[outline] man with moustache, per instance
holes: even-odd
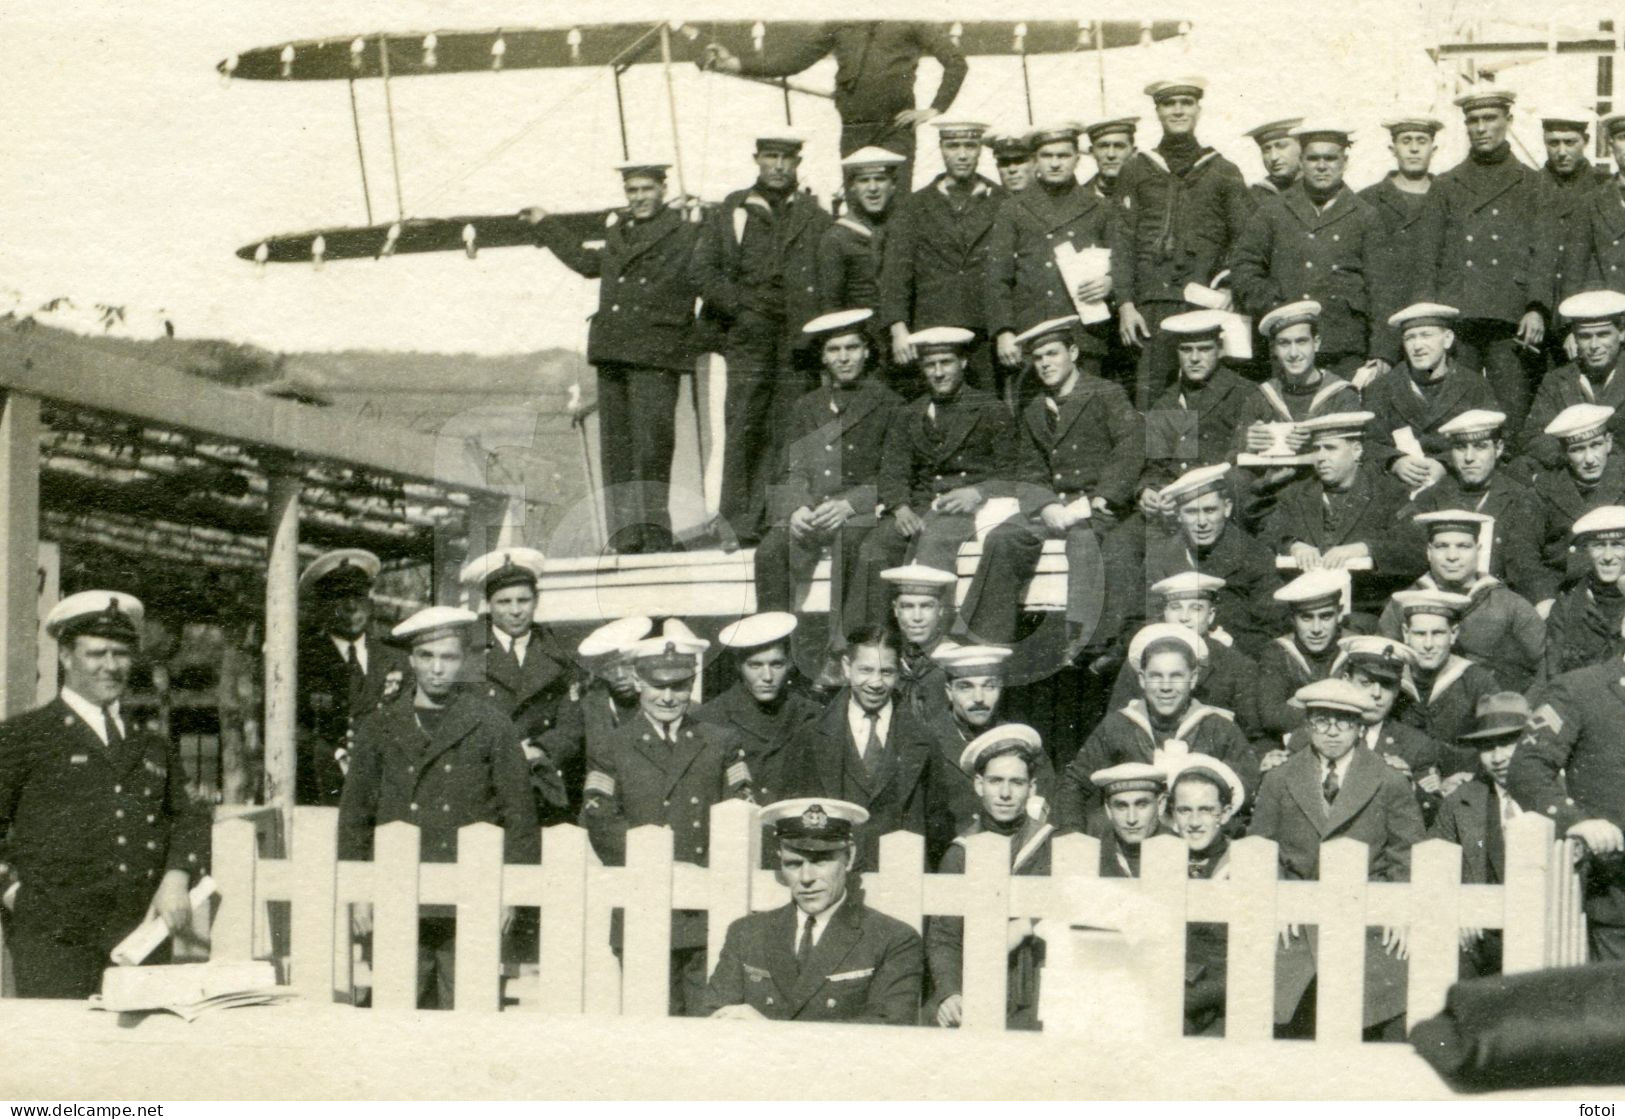
[[[1291,631],[1272,640],[1258,657],[1257,684],[1261,728],[1272,741],[1259,766],[1266,771],[1286,760],[1284,748],[1274,745],[1303,723],[1302,709],[1291,706],[1290,700],[1304,685],[1333,676],[1346,616],[1346,574],[1325,567],[1303,572],[1272,595],[1290,611]]]
[[[988,832],[1008,837],[1012,875],[1049,875],[1053,826],[1029,809],[1037,787],[1037,768],[1048,763],[1039,733],[1023,724],[1009,724],[986,731],[964,746],[955,768],[969,779],[980,809],[943,855],[938,874],[962,874],[966,868],[966,838]],[[947,1028],[963,1024],[963,918],[932,916],[926,922],[926,950],[930,971],[935,1024]],[[1012,918],[1008,928],[1009,963],[1005,1028],[1037,1030],[1038,981],[1043,963],[1043,941],[1034,936],[1032,919]]]
[[[1139,878],[1142,843],[1159,832],[1167,801],[1167,777],[1164,770],[1156,765],[1138,762],[1125,762],[1092,773],[1089,777],[1101,800],[1107,825],[1100,834],[1098,874],[1107,878]]]
[[[1575,547],[1584,554],[1590,568],[1584,577],[1558,595],[1546,619],[1546,643],[1541,677],[1545,681],[1608,659],[1618,650],[1625,621],[1625,589],[1620,586],[1621,575],[1625,575],[1625,506],[1607,505],[1587,512],[1575,522],[1571,531]]]
[[[1625,294],[1609,290],[1590,290],[1567,297],[1559,306],[1559,315],[1574,343],[1574,359],[1548,372],[1537,390],[1519,440],[1519,450],[1533,468],[1550,470],[1562,466],[1563,454],[1557,438],[1544,434],[1544,429],[1562,410],[1576,404],[1592,404],[1615,408],[1609,430],[1616,434],[1625,428],[1625,373],[1619,372],[1622,344],[1625,340]]]
[[[822,233],[817,256],[820,307],[825,313],[857,309],[878,310],[880,301],[880,277],[885,243],[896,208],[897,185],[895,177],[904,158],[882,148],[872,147],[860,149],[841,160],[845,182],[845,211]],[[875,318],[866,324],[873,356],[885,359],[888,341]],[[890,385],[900,385],[911,376],[907,370],[887,371],[885,378]]]
[[[1360,198],[1370,204],[1382,220],[1386,235],[1381,239],[1375,272],[1369,279],[1372,302],[1369,318],[1376,353],[1392,364],[1402,359],[1398,333],[1387,322],[1392,315],[1412,302],[1413,274],[1410,262],[1421,209],[1434,180],[1430,170],[1442,122],[1422,112],[1395,116],[1381,122],[1390,137],[1389,148],[1394,157],[1395,169],[1376,183],[1358,192]]]
[[[1266,178],[1249,185],[1249,189],[1259,204],[1277,197],[1300,179],[1302,146],[1294,131],[1303,124],[1302,116],[1268,120],[1243,133],[1258,145],[1260,159]]]
[[[1562,468],[1543,471],[1536,478],[1534,535],[1541,549],[1546,573],[1546,599],[1585,574],[1584,561],[1572,551],[1572,525],[1585,513],[1600,506],[1625,503],[1625,466],[1613,458],[1612,408],[1588,403],[1572,405],[1560,412],[1544,430],[1559,441],[1564,453]]]
[[[1119,325],[1124,343],[1142,349],[1134,402],[1143,410],[1161,395],[1175,373],[1174,339],[1161,331],[1164,319],[1188,310],[1184,295],[1187,284],[1215,285],[1231,248],[1256,205],[1238,168],[1215,150],[1198,142],[1195,133],[1206,83],[1202,78],[1187,77],[1154,81],[1144,91],[1152,99],[1163,134],[1155,148],[1139,150],[1126,162],[1115,191],[1126,228],[1129,249],[1113,261],[1114,294],[1119,303]]]

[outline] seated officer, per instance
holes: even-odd
[[[539,817],[545,822],[565,822],[579,806],[583,756],[579,751],[568,751],[555,758],[546,751],[546,734],[554,728],[573,685],[574,672],[568,655],[552,631],[534,620],[538,603],[538,581],[544,560],[542,553],[530,548],[509,548],[481,556],[464,566],[459,577],[464,586],[480,588],[489,607],[486,631],[477,635],[469,667],[469,679],[483,682],[485,697],[500,707],[514,723],[531,773]]]
[[[1395,527],[1398,514],[1407,501],[1406,490],[1376,463],[1366,461],[1365,431],[1373,415],[1369,411],[1323,415],[1303,422],[1299,427],[1310,434],[1314,475],[1287,486],[1259,534],[1262,540],[1279,554],[1292,556],[1300,570],[1342,569],[1355,559],[1370,561],[1371,570],[1352,573],[1353,610],[1373,615],[1387,595],[1420,568],[1413,543]]]
[[[1147,585],[1183,571],[1196,570],[1225,580],[1216,602],[1241,652],[1256,657],[1269,638],[1280,631],[1281,612],[1270,596],[1281,584],[1272,550],[1231,521],[1235,506],[1228,487],[1228,464],[1193,469],[1164,488],[1161,499],[1173,510],[1176,528],[1171,533],[1148,528],[1145,569]]]
[[[1125,762],[1091,773],[1090,779],[1102,801],[1108,826],[1100,837],[1100,877],[1138,878],[1140,869],[1141,844],[1159,832],[1167,801],[1167,777],[1164,769],[1152,764]]]
[[[1402,638],[1414,656],[1408,679],[1401,682],[1410,701],[1404,709],[1404,719],[1427,734],[1441,749],[1442,795],[1448,795],[1460,782],[1470,777],[1474,759],[1452,746],[1471,721],[1481,696],[1502,690],[1490,670],[1454,652],[1461,617],[1471,602],[1466,596],[1443,591],[1422,589],[1396,592],[1402,620]]]
[[[1224,879],[1229,877],[1227,824],[1245,804],[1246,792],[1237,774],[1220,760],[1192,753],[1173,766],[1169,797],[1172,828],[1186,842],[1188,876],[1193,879]],[[1186,934],[1185,1036],[1223,1036],[1224,1028],[1228,926],[1223,923],[1189,922]]]
[[[1375,457],[1412,492],[1438,481],[1446,473],[1441,458],[1448,452],[1449,441],[1440,431],[1444,423],[1470,409],[1492,409],[1497,406],[1493,391],[1480,372],[1457,365],[1450,351],[1456,340],[1454,327],[1461,315],[1457,308],[1435,303],[1416,303],[1390,315],[1389,325],[1399,331],[1405,361],[1364,389],[1363,404],[1375,417],[1372,427]]]
[[[703,1013],[721,1019],[874,1022],[917,1025],[924,966],[921,938],[906,925],[866,906],[856,877],[853,830],[868,819],[862,807],[838,800],[806,798],[776,802],[760,811],[762,825],[772,825],[778,853],[777,877],[790,888],[791,902],[779,908],[738,918],[729,926],[717,965],[704,992]]]
[[[1004,646],[961,646],[942,642],[932,656],[944,671],[947,712],[935,712],[927,720],[927,727],[939,747],[937,771],[942,779],[955,834],[963,834],[976,818],[980,802],[969,775],[958,764],[967,744],[1003,722],[998,712],[1004,690],[1006,663],[1013,650]],[[1042,751],[1030,762],[1034,811],[1045,808],[1046,798],[1053,794],[1055,770],[1049,755]]]
[[[1559,303],[1558,315],[1566,323],[1574,345],[1574,360],[1548,372],[1539,384],[1520,437],[1518,451],[1536,467],[1550,470],[1561,466],[1564,458],[1560,441],[1544,433],[1547,425],[1563,410],[1575,404],[1586,403],[1615,408],[1615,416],[1609,430],[1616,431],[1625,425],[1625,414],[1619,411],[1625,400],[1625,373],[1618,374],[1622,347],[1625,342],[1625,294],[1609,290],[1594,290],[1573,295]]]
[[[1229,712],[1193,700],[1192,689],[1204,642],[1184,626],[1156,623],[1141,630],[1129,644],[1128,662],[1139,667],[1142,699],[1137,699],[1104,717],[1058,780],[1053,819],[1062,832],[1087,829],[1096,834],[1105,826],[1102,805],[1090,775],[1128,760],[1154,765],[1160,757],[1199,752],[1225,760],[1249,781],[1256,781],[1257,765],[1250,745]]]
[[[901,639],[896,697],[917,719],[926,720],[945,712],[944,690],[947,678],[934,656],[936,650],[949,642],[945,640],[950,618],[950,601],[958,580],[949,572],[916,564],[881,571],[881,580],[892,588],[891,619]]]
[[[1558,590],[1584,575],[1584,564],[1572,550],[1572,525],[1586,512],[1605,505],[1625,503],[1625,465],[1613,459],[1612,408],[1586,403],[1567,407],[1544,429],[1563,446],[1564,460],[1562,468],[1543,471],[1535,477],[1535,532],[1543,557],[1545,582],[1535,601],[1554,598]]]
[[[955,327],[936,327],[909,335],[929,391],[902,407],[888,429],[882,458],[879,497],[888,512],[861,545],[858,564],[871,620],[880,616],[874,580],[880,570],[907,561],[955,572],[960,546],[978,533],[977,518],[992,497],[1016,497],[1021,514],[1031,515],[1048,492],[1038,479],[1019,479],[1019,442],[1012,417],[998,397],[963,384],[973,332]],[[960,610],[960,625],[983,642],[1011,643],[1021,611],[1021,597],[1043,546],[1022,515],[1013,515],[988,529],[982,540],[982,557]]]
[[[409,665],[415,682],[410,701],[387,704],[360,720],[338,817],[338,857],[342,860],[371,860],[375,828],[400,820],[419,827],[422,862],[456,863],[460,827],[487,822],[504,828],[504,862],[513,864],[536,863],[540,858],[539,829],[527,764],[513,722],[477,688],[459,686],[471,632],[480,621],[472,611],[437,605],[419,611],[392,629],[391,640],[410,647]],[[455,957],[455,916],[451,906],[429,906],[418,923],[419,1008],[453,1008]],[[370,906],[360,906],[356,921],[362,934],[371,930]]]
[[[1507,790],[1507,778],[1516,747],[1532,716],[1528,700],[1515,692],[1501,692],[1481,698],[1472,728],[1462,735],[1458,745],[1478,751],[1479,767],[1472,780],[1462,784],[1445,800],[1430,829],[1430,836],[1458,845],[1462,852],[1461,883],[1498,885],[1504,882],[1506,826],[1523,811]],[[1502,930],[1467,927],[1460,929],[1461,972],[1467,977],[1501,974]]]
[[[1145,426],[1121,386],[1078,364],[1077,315],[1041,322],[1014,339],[1029,358],[1043,391],[1028,401],[1022,413],[1023,477],[1045,478],[1055,497],[1038,510],[1046,535],[1065,539],[1068,568],[1066,620],[1074,648],[1107,645],[1119,635],[1123,624],[1123,593],[1141,559],[1122,521],[1133,512],[1134,487],[1144,464]]]
[[[886,430],[902,401],[871,370],[875,358],[868,330],[873,311],[862,309],[829,313],[807,323],[802,330],[817,345],[825,383],[798,399],[785,419],[784,457],[768,491],[769,529],[755,550],[753,565],[758,610],[765,612],[795,611],[797,586],[807,582],[826,547],[831,557],[828,652],[838,653],[847,626],[859,624],[864,616],[863,584],[855,576],[860,545],[876,524],[877,479]]]
[[[611,733],[602,750],[589,753],[582,822],[601,861],[608,866],[625,865],[627,831],[645,825],[661,825],[673,830],[675,860],[704,867],[708,860],[710,807],[721,800],[751,797],[752,786],[743,743],[729,730],[687,717],[698,657],[709,643],[666,634],[642,640],[631,648],[632,670],[639,692],[639,713]],[[706,912],[679,910],[673,913],[670,1014],[692,1016],[699,1014],[705,983]],[[617,926],[612,929],[612,943],[618,948]]]
[[[1281,878],[1307,880],[1317,879],[1321,846],[1334,838],[1351,837],[1365,844],[1369,853],[1368,878],[1373,881],[1404,881],[1409,878],[1411,846],[1425,837],[1423,822],[1408,781],[1368,750],[1357,749],[1366,695],[1348,681],[1332,679],[1308,684],[1293,699],[1306,709],[1311,745],[1263,777],[1248,834],[1272,839],[1278,844]],[[1367,933],[1363,1022],[1368,1040],[1402,1040],[1406,993],[1406,929],[1393,926]],[[1290,923],[1281,929],[1276,968],[1276,1036],[1308,1037],[1315,1021],[1318,930]]]
[[[1439,427],[1439,434],[1449,439],[1445,476],[1413,495],[1410,506],[1400,516],[1451,509],[1471,510],[1494,517],[1494,535],[1489,572],[1538,605],[1546,581],[1534,532],[1536,497],[1528,484],[1499,465],[1506,448],[1504,429],[1506,416],[1498,411],[1474,409],[1462,413]]]
[[[1302,724],[1301,709],[1290,706],[1290,698],[1306,684],[1331,676],[1337,656],[1346,612],[1346,573],[1320,569],[1303,573],[1275,592],[1273,597],[1290,611],[1291,632],[1277,637],[1265,647],[1258,660],[1257,688],[1261,723],[1266,734],[1273,740],[1261,761],[1261,769],[1268,770],[1285,759],[1279,744],[1283,736]]]
[[[1161,622],[1184,625],[1202,639],[1206,654],[1192,692],[1196,699],[1208,705],[1231,711],[1238,725],[1249,738],[1258,737],[1260,725],[1257,697],[1258,666],[1251,658],[1233,648],[1234,639],[1218,622],[1217,595],[1225,587],[1224,579],[1194,571],[1172,575],[1151,586],[1150,593],[1162,601]],[[1112,689],[1109,707],[1113,711],[1136,699],[1141,699],[1138,670],[1125,662]]]
[[[1199,310],[1175,314],[1162,321],[1160,331],[1173,339],[1179,365],[1179,377],[1156,399],[1146,417],[1146,467],[1139,483],[1138,504],[1147,518],[1173,513],[1161,491],[1170,482],[1193,469],[1227,462],[1233,454],[1246,416],[1259,414],[1265,405],[1260,403],[1258,387],[1223,364],[1222,330],[1227,319],[1223,312]]]
[[[760,801],[771,801],[784,791],[785,746],[796,728],[818,716],[820,705],[789,685],[793,670],[790,654],[790,638],[797,624],[794,614],[769,612],[748,616],[726,626],[719,635],[718,643],[731,651],[738,679],[727,691],[693,710],[694,722],[712,724],[728,730],[744,745],[745,758],[752,777],[753,794]]]
[[[1441,510],[1412,517],[1425,536],[1428,571],[1415,582],[1415,589],[1447,592],[1467,597],[1459,622],[1456,648],[1467,657],[1491,670],[1505,689],[1525,689],[1531,684],[1544,655],[1545,623],[1533,605],[1486,572],[1489,560],[1485,553],[1493,536],[1494,520],[1484,514],[1458,510]],[[1389,600],[1378,623],[1380,633],[1399,640],[1404,626],[1398,597]]]
[[[956,767],[972,781],[980,811],[947,849],[937,873],[963,874],[966,864],[965,838],[988,831],[1008,837],[1012,875],[1048,875],[1050,871],[1050,841],[1055,829],[1030,809],[1036,783],[1036,769],[1047,757],[1037,731],[1021,724],[1009,724],[992,729],[965,745]],[[926,922],[926,952],[930,970],[936,1025],[955,1028],[962,1023],[963,918],[933,915]],[[1033,920],[1018,917],[1010,922],[1006,1028],[1037,1029],[1038,986],[1043,960],[1043,941],[1033,936]]]
[[[1586,575],[1560,594],[1547,617],[1542,679],[1548,682],[1565,673],[1605,661],[1618,651],[1625,618],[1625,591],[1619,584],[1625,569],[1625,506],[1607,505],[1584,514],[1574,524],[1572,532],[1576,547],[1584,554],[1590,567]]]

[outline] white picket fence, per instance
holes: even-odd
[[[1326,844],[1316,882],[1280,881],[1274,842],[1254,837],[1233,844],[1228,879],[1189,880],[1183,844],[1171,836],[1148,842],[1138,880],[1101,879],[1096,840],[1076,835],[1055,840],[1051,876],[1010,876],[1006,840],[990,834],[971,839],[964,875],[923,874],[921,837],[897,832],[881,840],[881,870],[863,876],[868,904],[919,929],[926,914],[964,917],[964,1028],[1003,1029],[1006,988],[1006,922],[1016,916],[1074,926],[1127,927],[1140,942],[1158,945],[1145,975],[1151,1036],[1178,1037],[1181,1033],[1186,921],[1229,923],[1226,1038],[1258,1041],[1272,1037],[1276,929],[1284,923],[1319,926],[1318,1039],[1359,1040],[1367,926],[1408,926],[1410,1020],[1436,1013],[1457,973],[1459,928],[1503,929],[1507,972],[1582,962],[1586,945],[1569,843],[1554,840],[1551,822],[1527,813],[1508,828],[1505,885],[1462,885],[1459,848],[1433,839],[1413,848],[1410,883],[1367,883],[1367,848],[1347,838]],[[665,1016],[672,909],[709,911],[712,965],[729,921],[786,903],[786,891],[760,863],[761,832],[753,805],[731,801],[712,808],[710,866],[674,862],[669,829],[645,826],[629,832],[625,867],[600,866],[584,831],[571,825],[545,829],[541,865],[503,865],[501,830],[489,824],[462,829],[458,863],[419,863],[417,828],[399,822],[378,829],[374,862],[336,859],[336,809],[296,808],[286,858],[261,857],[252,821],[223,821],[214,828],[213,872],[223,896],[213,925],[213,958],[250,959],[263,939],[268,903],[289,903],[289,981],[311,997],[346,999],[351,991],[348,904],[373,905],[372,1005],[409,1009],[415,1002],[418,906],[454,905],[458,916],[456,1009],[489,1011],[501,1003],[501,923],[504,906],[540,906],[541,946],[536,1008],[554,1014]],[[620,961],[608,949],[610,910],[625,908],[625,944]]]

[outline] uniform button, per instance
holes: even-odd
[[[612,304],[611,309],[610,307],[611,312],[618,312],[620,308],[618,304]]]
[[[1492,241],[1499,241],[1499,234],[1492,234]],[[1563,246],[1559,246],[1560,249]]]
[[[143,796],[151,796],[152,794],[150,788],[143,788]]]
[[[826,1000],[826,1007],[832,1008],[836,1006],[836,1001],[833,997]]]
[[[450,772],[453,768],[451,763],[446,763],[443,769],[447,772]]]
[[[413,812],[417,812],[420,806],[415,802],[409,803],[409,810]]]
[[[700,821],[695,821],[691,824],[693,828],[697,829],[701,827]]]
[[[1473,261],[1469,259],[1464,262],[1465,267],[1473,267]]]
[[[409,774],[411,773],[415,773],[415,765],[409,765],[408,770]]]
[[[704,852],[702,847],[697,846],[694,850],[696,854],[703,855]]]
[[[1313,261],[1305,261],[1305,268],[1313,268]]]
[[[1046,290],[1046,295],[1051,297],[1055,294],[1053,290]]]
[[[145,821],[149,824],[153,824],[156,820],[156,816],[152,814],[148,814]]]
[[[122,794],[122,785],[116,784],[113,790],[115,794]]]
[[[698,805],[700,802],[698,797],[691,797],[691,804]]]
[[[117,841],[118,845],[126,845],[127,841],[125,836],[121,835],[117,837]]]
[[[831,475],[831,470],[826,469],[822,472],[826,477]]]
[[[118,865],[118,869],[120,873],[127,873],[127,865],[122,863]]]
[[[1498,216],[1499,210],[1492,208],[1491,212],[1492,216]]]
[[[773,1005],[774,1001],[773,997],[769,996],[765,999],[766,1005]]]
[[[155,876],[155,871],[149,868],[146,872],[146,878],[150,879]]]
[[[496,693],[496,689],[491,687],[488,691],[488,696],[495,697]]]
[[[1465,238],[1466,242],[1471,242],[1474,240],[1474,236],[1468,233]]]
[[[1340,234],[1334,234],[1332,239],[1335,241],[1340,241]]]
[[[663,807],[669,808],[671,806],[671,802],[668,798],[667,800],[663,801]]]
[[[1316,234],[1312,233],[1307,234],[1308,239],[1312,240],[1316,239]]]
[[[155,850],[157,845],[155,841],[148,840],[146,844],[147,850]]]
[[[124,811],[121,809],[119,809],[114,812],[116,818],[122,819],[124,816]]]
[[[448,804],[443,804],[443,812],[450,812],[452,807]]]
[[[1492,259],[1491,263],[1493,267],[1494,266],[1498,265],[1498,260],[1496,259]]]
[[[827,452],[831,452],[834,450],[834,446],[832,445],[826,445],[825,450]]]

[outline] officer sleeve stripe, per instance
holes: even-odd
[[[589,792],[597,792],[607,796],[615,795],[616,784],[615,779],[609,775],[597,770],[593,770],[588,774],[584,784],[585,790]]]

